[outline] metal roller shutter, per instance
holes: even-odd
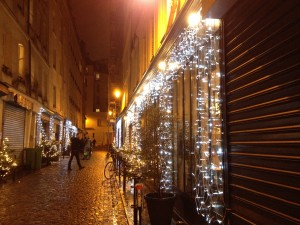
[[[224,17],[225,72],[226,106],[226,115],[228,170],[228,199],[231,210],[229,214],[229,224],[290,224],[300,224],[300,71],[300,2],[296,0],[272,0],[267,1],[257,0],[239,1]]]
[[[15,150],[14,154],[15,154],[18,160],[22,162],[22,154],[24,146],[24,142],[25,120],[25,111],[23,108],[17,107],[14,106],[6,103],[4,108],[3,129],[3,138],[9,137],[9,141],[10,149],[11,149]]]

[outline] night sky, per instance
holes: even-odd
[[[70,5],[71,12],[74,18],[75,27],[76,27],[80,40],[83,40],[85,42],[86,50],[91,60],[95,61],[107,58],[109,51],[109,33],[108,24],[109,13],[108,15],[109,0],[68,0]]]

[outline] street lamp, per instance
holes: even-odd
[[[114,92],[115,99],[115,103],[114,107],[116,108],[114,108],[115,112],[115,117],[117,117],[117,107],[118,99],[119,99],[121,95],[121,91],[119,89],[115,89]]]
[[[110,101],[107,114],[107,138],[108,150],[109,152],[109,147],[112,141],[110,137],[114,138],[113,137],[115,136],[110,136],[110,126],[112,129],[112,134],[114,134],[114,131],[116,119],[118,114],[117,109],[118,109],[117,104],[117,102],[120,97],[122,93],[121,93],[120,89],[116,88],[117,89],[113,89],[113,97]]]
[[[117,89],[114,91],[114,94],[117,100],[121,95],[121,91]]]

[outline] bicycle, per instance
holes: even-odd
[[[115,163],[114,156],[112,156],[112,160],[109,159],[111,155],[110,153],[107,153],[106,157],[107,158],[105,159],[110,161],[107,162],[104,168],[104,177],[109,180],[110,179],[111,179],[116,176],[117,172],[115,167]]]

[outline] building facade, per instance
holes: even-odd
[[[66,150],[70,133],[78,129],[84,129],[84,95],[83,76],[85,65],[67,3],[63,1],[44,1],[22,0],[18,1],[2,0],[0,4],[0,36],[1,40],[0,53],[0,59],[1,69],[0,76],[2,95],[0,102],[1,121],[0,125],[1,139],[8,137],[12,149],[16,150],[15,153],[20,165],[24,162],[24,148],[40,146],[44,140],[50,140],[60,141],[60,151]]]
[[[85,75],[86,83],[86,114],[85,127],[91,140],[95,139],[97,148],[105,148],[109,142],[111,143],[110,137],[112,133],[112,127],[108,123],[107,119],[108,107],[108,90],[109,76],[107,62],[103,62],[103,64],[95,63],[96,64],[87,65],[86,70],[86,77]]]
[[[297,0],[255,1],[238,1],[234,0],[218,1],[207,0],[199,1],[195,0],[179,1],[155,0],[157,1],[133,1],[128,4],[124,19],[124,48],[122,64],[124,80],[124,95],[123,102],[126,106],[118,119],[116,128],[116,145],[123,154],[129,154],[130,163],[136,166],[141,165],[143,151],[147,150],[152,151],[149,140],[159,147],[165,170],[160,182],[164,189],[176,192],[177,196],[174,212],[177,218],[191,224],[299,224],[300,220],[299,213],[299,145],[300,141],[299,116],[299,59],[300,50],[297,44],[299,38],[300,6]],[[148,131],[154,127],[155,131],[150,135]]]
[[[107,41],[108,52],[106,57],[100,60],[93,62],[89,62],[86,73],[86,87],[87,93],[86,116],[86,129],[90,137],[95,138],[97,148],[107,149],[108,146],[113,142],[114,136],[114,121],[116,117],[116,110],[120,108],[120,101],[115,100],[114,91],[116,89],[121,89],[123,78],[121,72],[121,66],[122,38],[122,24],[123,0],[112,0],[104,3],[103,8],[101,13],[108,25],[105,29],[107,32],[102,33],[104,37],[108,36]]]

